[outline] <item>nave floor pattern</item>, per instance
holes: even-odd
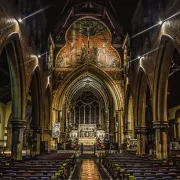
[[[87,160],[83,160],[81,168],[81,175],[80,179],[83,180],[100,180],[100,179],[99,175],[98,170],[94,161],[95,160],[85,159]]]
[[[72,175],[70,179],[73,180],[111,180],[110,176],[107,173],[104,169],[96,155],[92,154],[89,154],[85,153],[81,155],[76,159],[76,166]]]

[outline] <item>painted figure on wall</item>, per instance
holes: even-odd
[[[120,57],[117,51],[112,47],[111,42],[112,36],[110,32],[106,26],[101,22],[98,20],[90,18],[84,18],[79,20],[78,20],[73,23],[68,30],[66,34],[66,40],[67,40],[66,44],[61,50],[58,56],[58,58],[56,66],[59,67],[68,67],[75,68],[83,64],[87,63],[91,63],[99,67],[103,68],[107,68],[111,67],[112,68],[119,67],[120,65]]]

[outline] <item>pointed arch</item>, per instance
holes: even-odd
[[[58,109],[61,102],[62,105],[62,103],[64,98],[68,87],[75,79],[84,74],[86,75],[87,72],[91,74],[92,74],[100,79],[103,79],[104,83],[108,90],[112,95],[115,106],[114,108],[117,110],[121,109],[123,104],[123,102],[120,90],[118,86],[117,86],[109,75],[100,69],[95,66],[91,64],[86,64],[88,65],[83,65],[76,69],[72,72],[66,77],[61,85],[59,85],[59,86],[54,99],[53,100],[53,107]]]
[[[147,88],[149,87],[150,95],[151,98],[152,96],[152,92],[150,82],[148,77],[142,68],[140,67],[137,80],[136,93],[135,110],[135,123],[136,127],[141,127],[145,126],[145,113],[146,99]]]
[[[153,102],[154,112],[153,114],[155,121],[166,121],[167,123],[167,96],[168,82],[170,67],[171,64],[174,51],[176,49],[179,53],[180,55],[180,50],[178,46],[171,36],[166,34],[162,35],[159,47],[161,47],[158,52],[156,68],[154,80],[154,91]]]
[[[25,107],[24,109],[25,103],[25,99],[26,95],[24,90],[25,84],[25,77],[24,66],[24,62],[22,54],[23,54],[19,37],[19,34],[14,32],[14,33],[8,35],[6,39],[2,45],[0,49],[0,54],[5,47],[7,55],[7,56],[10,73],[11,88],[12,104],[12,116],[11,121],[14,122],[21,121],[25,121]]]
[[[32,125],[36,127],[42,126],[43,122],[43,111],[42,94],[42,85],[41,80],[40,71],[38,66],[36,66],[31,76],[30,84],[29,87],[29,91],[31,95],[32,105]]]

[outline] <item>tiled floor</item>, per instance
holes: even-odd
[[[100,180],[98,172],[98,170],[94,161],[92,160],[83,160],[81,168],[81,178],[79,179],[84,180]]]

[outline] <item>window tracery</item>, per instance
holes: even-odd
[[[77,98],[75,109],[75,123],[78,124],[99,124],[99,104],[97,99],[94,94],[90,91],[84,91],[78,99]]]

